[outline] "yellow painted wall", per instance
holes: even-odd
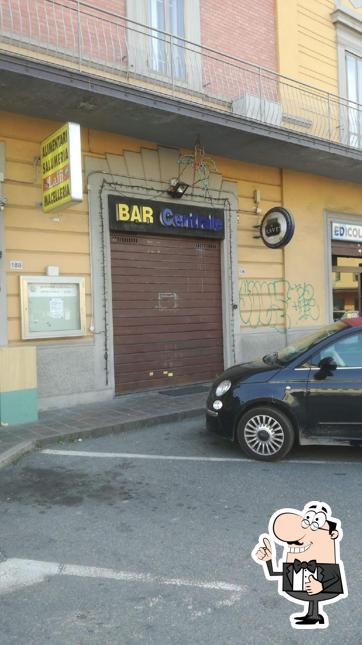
[[[57,122],[27,117],[18,114],[0,113],[0,141],[5,142],[5,173],[4,194],[8,201],[4,212],[7,278],[8,308],[8,329],[9,343],[17,343],[21,338],[19,284],[19,275],[44,275],[47,265],[59,265],[60,275],[79,275],[86,278],[86,287],[87,330],[91,323],[92,308],[91,299],[90,260],[87,188],[84,187],[84,198],[83,202],[60,211],[45,214],[39,205],[41,200],[41,179],[38,159],[40,155],[40,142],[61,125]],[[82,149],[84,153],[102,157],[106,152],[120,154],[125,150],[139,150],[142,143],[130,138],[83,129],[82,134]],[[25,268],[21,271],[10,270],[10,260],[22,260]],[[154,144],[143,143],[143,147],[155,148]]]
[[[330,16],[337,9],[335,0],[276,0],[279,68],[280,73],[294,78],[300,81],[324,90],[333,94],[338,94],[337,50],[336,43],[336,29]],[[350,0],[342,0],[341,5],[349,11],[362,16],[362,8],[356,8]]]
[[[284,205],[292,210],[295,216],[296,224],[296,229],[294,237],[285,249],[285,277],[291,285],[300,285],[300,299],[295,301],[295,308],[288,306],[288,312],[290,316],[290,326],[300,326],[309,325],[318,322],[323,323],[327,321],[326,301],[331,295],[325,292],[328,278],[327,271],[326,253],[327,247],[324,215],[326,211],[336,214],[336,218],[340,214],[348,214],[361,217],[362,224],[362,186],[354,183],[349,183],[292,171],[286,170],[283,173],[283,193]],[[318,308],[312,305],[314,300]],[[318,317],[313,321],[318,312]]]
[[[239,277],[239,312],[241,329],[254,328],[266,326],[284,326],[284,281],[283,250],[270,251],[257,237],[259,232],[255,227],[260,224],[263,214],[273,207],[282,205],[282,197],[281,174],[278,169],[235,161],[215,158],[217,170],[225,178],[237,182],[238,202],[238,236],[237,255],[238,269],[243,272]],[[256,206],[254,195],[256,190],[260,191],[260,214],[255,213]],[[275,290],[275,295],[271,298],[270,289]],[[274,305],[274,311],[270,313],[270,307]]]
[[[40,153],[40,142],[61,124],[14,114],[0,113],[0,140],[6,143],[6,160],[4,192],[8,200],[5,212],[5,231],[9,327],[9,343],[20,342],[20,315],[19,274],[44,275],[46,265],[59,265],[61,275],[80,275],[86,277],[87,329],[91,323],[92,306],[91,296],[87,187],[82,203],[52,214],[44,214],[39,205],[41,199],[40,174],[36,159]],[[223,177],[237,183],[239,212],[232,215],[238,218],[239,241],[237,251],[239,264],[245,271],[245,276],[251,279],[280,279],[283,274],[283,251],[275,251],[272,255],[254,236],[258,231],[252,227],[260,223],[261,216],[255,213],[254,191],[259,189],[261,197],[260,206],[263,212],[281,203],[281,182],[279,170],[225,159],[215,159],[217,170]],[[82,129],[82,149],[84,154],[102,159],[108,154],[121,155],[125,152],[139,152],[143,148],[156,149],[156,144],[108,133]],[[24,261],[24,271],[10,270],[9,263],[12,259]]]
[[[337,73],[337,57],[335,27],[331,20],[331,13],[336,9],[334,0],[276,0],[278,44],[279,66],[280,73],[335,94],[338,94]]]
[[[276,0],[277,43],[280,74],[295,80],[281,79],[278,88],[278,99],[283,109],[283,125],[308,135],[343,143],[344,125],[341,129],[341,119],[345,118],[340,112],[339,101],[335,98],[341,93],[338,80],[338,71],[339,67],[337,54],[336,27],[331,18],[337,7],[334,0]],[[355,8],[350,0],[341,0],[338,6],[353,15],[362,18],[362,8]],[[344,62],[339,60],[340,65]]]
[[[0,393],[5,392],[11,392],[19,390],[34,389],[37,387],[36,356],[36,348],[33,346],[19,347],[0,347]]]
[[[279,99],[283,108],[283,121],[289,128],[304,132],[308,135],[339,141],[341,132],[338,103],[333,99],[333,95],[338,95],[338,84],[336,30],[330,16],[336,8],[334,0],[276,0],[276,12],[279,70],[281,74],[295,79],[298,83],[283,80],[279,86]]]
[[[9,343],[20,341],[20,315],[19,274],[44,275],[47,265],[58,265],[61,275],[83,275],[86,279],[88,326],[91,308],[90,297],[90,276],[87,195],[82,203],[52,214],[44,214],[39,205],[41,201],[41,177],[38,159],[40,154],[40,142],[59,126],[59,123],[0,112],[0,140],[5,143],[5,173],[4,194],[8,201],[4,211],[8,302],[8,327]],[[24,270],[19,271],[10,270],[10,260],[21,260],[24,264]],[[61,221],[53,221],[55,216]]]
[[[362,216],[362,187],[315,176],[214,157],[216,169],[223,179],[233,181],[237,185],[238,212],[231,215],[238,219],[237,262],[241,272],[239,277],[240,299],[240,329],[264,327],[276,328],[305,326],[326,322],[325,232],[323,214],[325,210]],[[82,203],[54,214],[44,214],[38,204],[41,198],[39,173],[34,160],[39,154],[41,140],[58,127],[59,123],[2,113],[0,117],[0,140],[6,143],[6,175],[4,191],[8,201],[5,211],[6,254],[9,324],[9,341],[14,344],[20,340],[19,272],[9,270],[9,260],[23,260],[25,274],[43,275],[47,264],[59,265],[61,275],[80,275],[86,277],[87,311],[87,327],[91,322],[91,285],[87,194]],[[296,233],[286,249],[273,250],[266,248],[260,239],[256,228],[266,211],[281,204],[292,210],[296,221]],[[106,154],[120,155],[126,152],[140,152],[143,148],[156,149],[156,144],[108,133],[91,131],[84,129],[82,133],[83,154],[104,159]],[[260,214],[256,214],[255,191],[260,191]]]

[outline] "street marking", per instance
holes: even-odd
[[[202,457],[184,456],[179,456],[152,454],[128,453],[102,452],[68,450],[44,449],[40,451],[42,454],[66,456],[76,456],[100,458],[110,458],[133,459],[164,460],[195,461],[228,462],[255,461],[253,460],[247,460],[235,458]]]
[[[321,464],[348,465],[355,464],[360,465],[360,462],[354,461],[309,460],[300,459],[298,460],[286,459],[276,462],[261,462],[257,460],[245,458],[211,457],[179,456],[169,455],[130,453],[102,452],[49,449],[44,449],[40,451],[43,454],[61,456],[97,458],[130,459],[156,460],[175,461],[217,462],[227,462],[261,464],[273,463],[284,464]]]
[[[181,587],[190,587],[205,590],[224,592],[231,592],[229,602],[233,604],[240,596],[248,590],[247,586],[234,584],[221,581],[203,581],[186,578],[170,578],[163,576],[158,576],[147,573],[140,573],[114,570],[114,569],[43,561],[12,558],[0,564],[0,595],[42,582],[50,577],[59,576],[70,576],[116,580],[123,582],[136,582]]]
[[[0,564],[0,595],[18,590],[19,589],[41,583],[51,576],[59,574],[59,566],[55,563],[27,560],[9,559]]]

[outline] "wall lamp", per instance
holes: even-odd
[[[189,187],[189,184],[182,182],[177,179],[172,179],[170,183],[170,185],[167,191],[167,192],[171,197],[179,199],[181,198]]]

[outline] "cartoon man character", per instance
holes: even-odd
[[[260,542],[253,551],[252,556],[257,563],[265,564],[264,571],[267,578],[279,577],[279,594],[308,608],[306,614],[300,616],[293,614],[290,618],[292,627],[305,629],[324,628],[328,626],[328,617],[321,608],[325,604],[334,602],[348,595],[343,564],[339,556],[339,543],[343,535],[339,520],[331,517],[331,508],[325,503],[314,501],[307,504],[302,512],[294,509],[282,509],[273,514],[269,522],[269,535],[260,535]],[[279,570],[275,570],[275,545],[270,542],[270,534],[274,534],[276,541],[284,547],[284,554],[279,564]]]

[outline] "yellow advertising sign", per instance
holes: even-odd
[[[75,202],[83,201],[82,181],[80,125],[73,123],[66,123],[41,143],[42,195],[42,206],[44,213],[66,207]]]

